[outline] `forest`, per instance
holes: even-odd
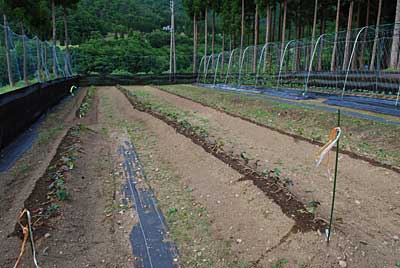
[[[117,1],[97,0],[76,0],[72,1],[54,0],[1,0],[1,9],[8,19],[10,28],[18,34],[25,33],[30,38],[37,36],[42,40],[50,40],[62,50],[68,50],[76,73],[161,73],[169,71],[169,57],[170,33],[165,29],[170,23],[169,1],[143,0],[121,0]],[[294,0],[233,0],[177,0],[175,4],[177,71],[181,73],[196,72],[202,55],[216,54],[238,48],[243,51],[244,47],[251,45],[260,45],[270,42],[284,43],[292,39],[314,41],[320,34],[347,31],[369,25],[376,26],[395,23],[396,17],[396,0],[310,0],[306,1]],[[397,68],[397,56],[392,65]],[[55,23],[51,23],[54,15]]]

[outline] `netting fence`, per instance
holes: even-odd
[[[399,99],[400,87],[399,31],[395,31],[396,23],[377,27],[373,26],[330,34],[324,34],[316,38],[313,42],[307,39],[299,40],[290,40],[284,43],[278,42],[271,42],[263,45],[246,47],[241,50],[237,47],[234,50],[201,58],[198,68],[199,72],[197,81],[201,83],[216,84],[229,84],[239,86],[245,85],[260,86],[272,88],[295,88],[302,89],[305,93],[309,90],[317,90],[335,92],[342,95],[351,91],[369,93],[381,94]]]
[[[0,25],[0,60],[3,64],[0,65],[0,94],[21,87],[38,82],[43,82],[62,77],[71,77],[74,73],[72,66],[72,59],[67,49],[49,42],[40,40],[37,36],[31,37],[13,32],[9,26]]]

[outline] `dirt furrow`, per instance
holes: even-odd
[[[130,87],[130,90],[144,90],[178,108],[195,114],[208,120],[210,135],[222,139],[228,147],[237,153],[246,152],[250,158],[259,160],[263,168],[272,168],[277,167],[282,170],[282,176],[286,177],[295,183],[290,189],[306,203],[314,201],[320,202],[321,206],[318,210],[318,216],[327,219],[329,211],[332,186],[326,174],[326,168],[314,169],[314,156],[319,147],[306,142],[300,141],[217,111],[186,99],[149,87]],[[362,254],[370,255],[372,264],[379,259],[381,263],[389,263],[395,261],[397,247],[393,240],[398,234],[400,206],[399,199],[394,197],[400,195],[400,181],[397,173],[387,169],[374,166],[361,160],[357,160],[341,153],[336,216],[336,224],[351,236],[353,242],[357,245],[359,240],[366,241],[369,245],[362,244],[356,248],[362,248]]]
[[[32,192],[38,179],[44,174],[50,162],[56,153],[58,147],[61,142],[68,131],[75,117],[74,113],[78,108],[84,97],[87,89],[85,88],[78,93],[76,97],[65,101],[55,108],[47,117],[38,129],[39,135],[38,140],[34,142],[33,146],[15,164],[9,171],[1,173],[0,186],[0,225],[2,226],[0,230],[0,248],[4,249],[0,257],[0,264],[5,263],[13,262],[20,246],[20,241],[13,234],[18,215],[24,206],[24,202]]]
[[[326,260],[324,239],[315,232],[301,233],[295,233],[289,236],[294,225],[294,221],[284,215],[281,209],[250,181],[239,181],[241,175],[225,164],[208,153],[189,139],[177,133],[174,129],[158,119],[148,114],[135,110],[121,93],[114,90],[103,90],[104,95],[108,95],[116,105],[118,103],[119,111],[125,119],[131,122],[139,122],[145,126],[146,131],[156,136],[156,148],[153,152],[153,157],[169,163],[170,168],[184,179],[186,185],[192,189],[194,198],[207,207],[215,230],[215,236],[231,241],[233,250],[237,253],[240,258],[251,263],[258,262],[259,267],[263,267],[263,262],[268,261],[267,257],[260,259],[266,252],[275,258],[281,254],[280,247],[289,247],[292,251],[289,255],[294,256],[293,259],[309,262],[304,256],[313,256],[314,263],[334,263],[337,259]],[[338,255],[336,242],[329,251],[334,255]],[[300,248],[301,243],[315,246],[308,248]],[[289,237],[278,246],[284,236]],[[270,248],[276,248],[270,252]]]

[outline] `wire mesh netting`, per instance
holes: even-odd
[[[31,37],[15,33],[8,26],[0,25],[0,59],[3,63],[0,68],[0,94],[31,84],[38,82],[42,82],[61,77],[71,77],[74,73],[70,53],[66,48],[55,44],[40,40],[37,36]]]
[[[396,28],[396,24],[369,26],[358,29],[330,34],[323,34],[313,41],[305,39],[301,40],[291,40],[284,43],[280,42],[270,42],[263,45],[238,48],[226,52],[201,57],[198,67],[199,72],[197,81],[203,83],[216,84],[220,83],[238,86],[247,85],[281,89],[286,88],[293,88],[302,89],[306,94],[308,90],[319,91],[327,91],[334,94],[343,95],[350,92],[381,94],[387,96],[391,96],[397,99],[396,105],[398,105],[400,85],[399,32]]]

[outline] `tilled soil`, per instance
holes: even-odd
[[[387,169],[374,166],[361,160],[354,159],[346,155],[340,155],[340,168],[338,188],[335,225],[346,236],[352,239],[344,247],[350,247],[351,250],[346,249],[348,257],[365,263],[372,267],[389,267],[395,263],[399,250],[398,240],[400,221],[400,207],[399,198],[393,198],[400,195],[400,184],[398,173]],[[318,150],[317,146],[275,132],[196,103],[150,87],[130,87],[131,90],[139,89],[144,90],[177,107],[182,110],[192,112],[199,116],[207,119],[209,123],[209,134],[214,137],[222,139],[226,144],[227,150],[233,150],[238,154],[245,152],[254,160],[260,160],[260,169],[277,167],[282,170],[282,177],[286,177],[294,182],[294,186],[289,189],[306,203],[314,200],[320,202],[321,206],[318,210],[318,217],[327,219],[329,214],[332,185],[329,181],[325,168],[314,169],[314,160],[315,154]],[[364,267],[359,263],[357,267]]]
[[[184,180],[185,185],[193,189],[192,193],[196,201],[202,203],[211,215],[215,238],[220,237],[232,243],[233,251],[238,254],[239,259],[248,261],[251,267],[269,267],[280,258],[288,258],[292,266],[308,264],[309,267],[334,266],[338,262],[337,258],[343,258],[341,250],[338,246],[345,238],[338,235],[336,240],[327,248],[323,237],[316,232],[298,233],[291,232],[295,222],[283,214],[281,209],[250,181],[240,181],[241,175],[216,158],[206,152],[187,138],[175,132],[172,127],[148,114],[132,109],[129,102],[121,93],[114,90],[103,90],[104,94],[109,94],[109,98],[113,100],[115,105],[119,102],[119,111],[128,121],[140,122],[144,125],[145,129],[156,136],[156,148],[153,152],[153,158],[169,163],[169,167]]]
[[[140,142],[138,153],[146,155],[176,177],[176,187],[166,178],[162,177],[156,182],[149,182],[157,197],[169,198],[163,187],[172,187],[170,195],[182,196],[183,188],[194,206],[205,207],[206,215],[198,214],[209,226],[204,234],[198,232],[195,237],[176,238],[177,250],[183,254],[201,256],[201,252],[215,253],[225,244],[227,254],[212,265],[201,259],[199,263],[181,263],[182,267],[315,267],[339,267],[339,261],[345,261],[348,267],[393,267],[399,252],[398,242],[392,239],[398,230],[398,206],[397,199],[377,195],[378,190],[394,196],[399,189],[398,177],[390,171],[372,166],[364,162],[341,155],[341,180],[339,184],[339,199],[336,219],[343,218],[343,224],[335,223],[336,228],[331,243],[327,246],[324,235],[314,230],[294,232],[295,220],[250,180],[188,138],[178,133],[174,127],[147,113],[136,110],[122,92],[113,87],[101,87],[96,90],[94,104],[86,118],[76,122],[82,124],[77,138],[71,141],[79,146],[78,159],[66,179],[66,186],[70,194],[69,199],[60,203],[58,214],[47,221],[49,228],[46,235],[38,239],[37,248],[41,267],[133,267],[134,257],[129,242],[129,238],[132,228],[137,222],[137,216],[130,206],[124,206],[122,160],[118,153],[119,146],[125,141]],[[253,158],[262,160],[262,166],[279,167],[295,184],[291,189],[305,204],[313,198],[323,203],[317,216],[326,218],[330,195],[330,185],[323,171],[311,170],[314,153],[318,147],[271,131],[200,105],[151,88],[139,87],[185,110],[196,112],[209,120],[211,135],[223,138],[230,150],[245,152]],[[0,230],[2,251],[6,253],[0,256],[0,267],[11,267],[17,254],[20,241],[15,235],[6,240],[6,235],[12,233],[18,213],[7,218]],[[185,207],[170,208],[162,207],[164,213],[178,213],[185,211]],[[202,245],[200,250],[191,253],[181,247],[192,244]],[[32,267],[29,248],[22,267]],[[132,127],[143,137],[132,141]],[[10,184],[9,189],[22,196],[24,192]],[[186,226],[187,230],[181,230],[182,234],[189,233],[195,226]],[[23,203],[14,203],[16,213]],[[203,245],[202,240],[220,242]],[[159,168],[152,170],[149,174],[158,174]],[[49,156],[46,167],[56,153]],[[76,106],[64,109],[76,111]],[[151,147],[145,144],[151,139]],[[160,199],[161,206],[167,201]],[[380,178],[380,184],[373,179]]]
[[[13,235],[16,221],[21,210],[24,207],[24,203],[33,190],[37,182],[45,172],[57,150],[58,146],[66,134],[74,119],[74,112],[79,106],[86,93],[86,89],[82,89],[76,97],[63,102],[50,113],[39,128],[39,139],[9,171],[0,174],[0,246],[1,250],[0,259],[0,267],[8,267],[12,266],[16,258],[21,242]]]

